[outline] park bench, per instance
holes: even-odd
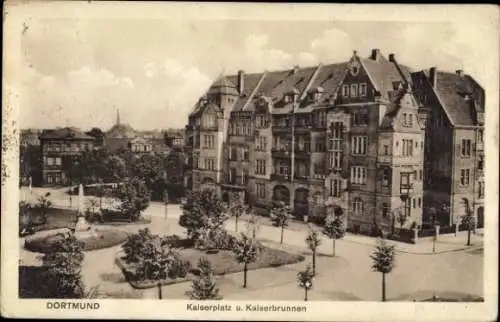
[[[131,222],[131,218],[129,215],[121,213],[122,212],[104,212],[101,216],[102,223],[103,222]]]

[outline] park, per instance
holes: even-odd
[[[483,247],[481,233],[473,234],[471,243],[467,246],[467,232],[439,236],[437,241],[426,239],[413,244],[354,235],[342,230],[342,219],[334,215],[321,226],[293,221],[286,206],[277,204],[266,217],[255,215],[248,206],[236,201],[227,205],[209,190],[190,194],[182,204],[166,204],[141,200],[140,188],[135,181],[118,189],[123,195],[113,198],[121,201],[113,207],[103,206],[113,201],[80,193],[72,196],[71,203],[66,189],[32,188],[20,207],[20,220],[30,233],[20,237],[20,297],[29,298],[59,297],[70,298],[227,299],[318,301],[481,301],[483,296]],[[62,292],[60,287],[54,290],[53,271],[63,276],[72,288]],[[50,276],[45,280],[47,294],[40,294],[40,283],[32,280],[41,272]],[[124,220],[112,212],[131,215]],[[136,196],[134,200],[127,199],[130,194]]]

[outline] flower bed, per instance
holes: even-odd
[[[112,228],[99,228],[94,230],[95,234],[85,237],[81,240],[84,244],[84,251],[90,251],[115,246],[124,242],[129,234],[125,231]],[[34,252],[44,253],[53,252],[58,242],[64,236],[60,235],[55,230],[53,234],[43,234],[35,235],[25,240],[25,249]]]
[[[177,278],[171,278],[160,281],[160,285],[167,285],[184,282],[192,279],[194,275],[198,274],[197,269],[195,267],[202,256],[206,258],[212,263],[215,275],[221,275],[243,271],[243,265],[237,262],[234,255],[231,250],[203,250],[194,248],[192,241],[185,239],[181,239],[174,235],[166,238],[167,243],[172,247],[179,248],[180,259],[189,262],[193,268],[189,270],[185,276],[181,276]],[[267,247],[261,246],[259,254],[256,261],[248,265],[248,270],[253,270],[262,268],[275,267],[296,263],[305,260],[304,255],[291,254],[287,252]],[[135,279],[135,265],[125,262],[121,253],[114,261],[122,271],[126,279],[132,287],[141,289],[154,287],[158,285],[158,281],[142,280]]]

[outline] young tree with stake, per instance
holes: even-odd
[[[326,219],[323,229],[322,233],[328,237],[328,238],[332,239],[333,253],[334,258],[336,255],[335,249],[336,239],[344,238],[345,232],[345,228],[343,220],[343,216],[342,211],[340,207],[330,207],[330,213]]]
[[[292,218],[291,211],[290,207],[288,206],[283,202],[279,202],[271,211],[271,219],[273,223],[274,226],[282,228],[281,229],[280,243],[283,244],[284,231],[285,227],[287,227],[289,222]]]
[[[235,221],[235,232],[238,232],[238,222],[239,218],[248,212],[248,207],[242,202],[240,197],[238,196],[240,195],[234,195],[232,199],[232,204],[231,202],[228,206],[230,216],[234,217]]]
[[[305,240],[307,246],[312,252],[312,270],[314,276],[316,273],[316,252],[317,248],[321,243],[321,239],[320,234],[311,227],[310,226],[309,232]]]
[[[383,239],[378,239],[377,245],[375,249],[370,256],[373,262],[371,267],[373,271],[382,273],[382,301],[386,301],[386,274],[390,273],[394,267],[395,261],[395,254],[394,245],[390,245]]]
[[[469,246],[471,245],[471,232],[474,230],[475,226],[475,220],[472,209],[470,207],[467,200],[464,200],[463,203],[465,213],[462,217],[462,222],[465,226],[467,230],[467,241],[466,245]]]
[[[312,283],[314,276],[314,274],[309,265],[308,265],[304,271],[300,271],[297,275],[297,278],[299,287],[303,288],[305,292],[304,299],[304,301],[308,301],[308,291],[312,288],[313,284]]]
[[[217,286],[215,277],[213,267],[210,261],[206,257],[201,257],[198,263],[198,267],[199,275],[197,279],[193,280],[192,285],[192,289],[189,293],[191,299],[198,300],[219,300],[223,298],[219,294],[219,289]]]
[[[248,264],[252,263],[257,259],[259,247],[255,241],[244,234],[241,234],[241,237],[237,239],[233,249],[233,252],[236,258],[237,262],[244,264],[244,273],[243,288],[246,288],[247,284],[247,276]]]

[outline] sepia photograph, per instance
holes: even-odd
[[[443,11],[414,6],[415,19],[396,19],[399,13],[411,13],[411,6],[388,7],[372,5],[372,20],[365,6],[329,7],[342,13],[320,14],[329,6],[197,4],[77,2],[21,5],[13,1],[4,8],[5,23],[18,31],[5,52],[2,147],[2,197],[2,240],[2,315],[32,316],[24,301],[36,300],[41,316],[119,317],[137,306],[137,316],[158,319],[172,318],[175,304],[177,317],[231,319],[396,320],[398,313],[382,305],[409,305],[405,316],[417,320],[442,320],[444,310],[469,310],[452,320],[494,321],[497,303],[498,161],[498,8],[472,6],[468,22],[466,6],[451,18]],[[362,319],[359,312],[333,315],[327,312],[351,304],[350,312],[367,310]],[[153,309],[144,316],[137,300]],[[430,316],[426,304],[442,312]],[[388,13],[385,19],[376,19],[377,11]],[[59,14],[47,13],[58,5],[62,6]]]

